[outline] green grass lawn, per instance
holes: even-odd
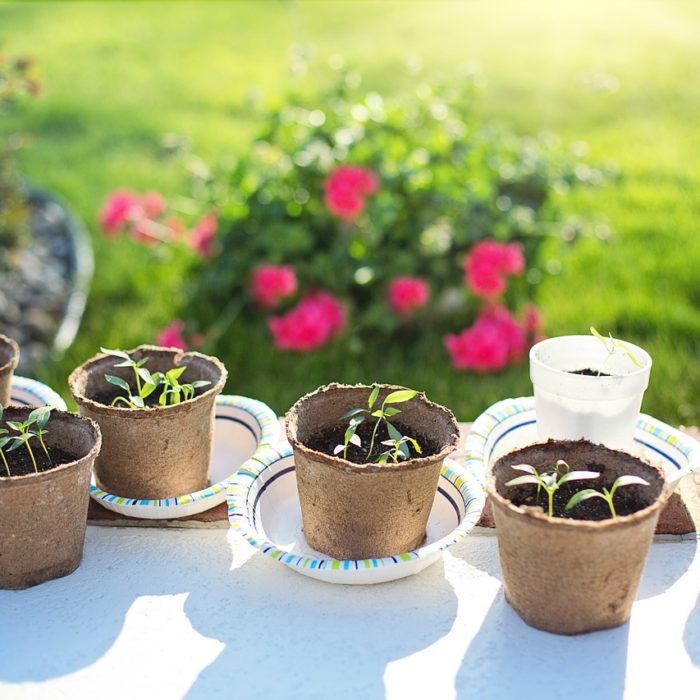
[[[135,279],[142,268],[130,242],[106,242],[97,229],[94,217],[106,194],[121,185],[140,191],[156,188],[171,196],[185,189],[181,163],[160,157],[161,134],[172,132],[192,137],[197,152],[210,162],[245,149],[255,126],[238,105],[250,89],[260,89],[269,100],[279,99],[287,81],[288,47],[298,43],[313,43],[319,62],[338,52],[363,70],[369,87],[390,90],[407,56],[421,57],[426,71],[457,81],[465,65],[479,65],[487,81],[478,101],[479,115],[524,132],[555,131],[566,140],[586,142],[593,162],[616,164],[621,178],[602,188],[577,190],[566,199],[566,211],[599,220],[613,231],[609,240],[584,239],[571,246],[552,241],[544,253],[554,274],[541,283],[539,298],[549,335],[586,331],[591,324],[644,345],[655,362],[643,409],[671,423],[700,424],[700,197],[700,131],[696,128],[700,106],[700,4],[693,0],[660,0],[572,3],[550,0],[477,0],[470,2],[113,2],[0,3],[0,51],[34,55],[41,66],[46,94],[11,117],[8,125],[34,134],[34,144],[20,155],[27,177],[67,199],[93,232],[97,271],[80,336],[64,358],[42,372],[42,378],[65,393],[65,376],[100,345],[127,347],[153,339],[155,331],[171,319],[182,266],[148,263],[146,281]],[[228,391],[260,398],[282,413],[297,396],[329,380],[391,381],[419,388],[454,409],[460,419],[471,419],[496,399],[532,393],[525,364],[495,376],[454,373],[437,339],[421,338],[413,345],[371,348],[357,356],[336,345],[312,356],[285,356],[273,351],[263,329],[232,327],[241,337],[227,363],[230,375]]]

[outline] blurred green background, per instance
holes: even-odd
[[[337,53],[363,70],[367,87],[390,92],[407,59],[421,59],[426,72],[457,80],[466,66],[481,72],[483,86],[475,107],[480,116],[530,135],[552,130],[565,141],[587,143],[590,162],[615,165],[622,176],[601,188],[580,188],[565,199],[566,211],[599,222],[598,233],[571,246],[551,240],[544,253],[549,273],[537,292],[548,335],[587,332],[590,325],[643,345],[655,360],[643,410],[671,423],[700,424],[700,235],[698,231],[700,179],[700,4],[695,0],[644,0],[576,3],[553,0],[480,0],[460,2],[287,2],[110,2],[0,3],[0,51],[34,56],[40,65],[45,93],[10,117],[9,127],[33,134],[33,145],[22,152],[20,164],[28,179],[62,196],[87,223],[94,240],[97,273],[79,338],[64,357],[39,375],[64,394],[67,373],[103,345],[127,347],[149,340],[174,317],[173,295],[184,269],[180,263],[150,264],[144,281],[131,241],[106,241],[96,226],[96,214],[106,195],[121,185],[139,191],[158,189],[170,197],[186,189],[182,162],[161,157],[164,132],[191,137],[195,152],[211,163],[246,148],[256,126],[240,106],[249,90],[260,90],[265,100],[279,100],[287,84],[290,46],[309,43],[320,63]],[[438,339],[418,338],[413,346],[376,347],[358,360],[336,345],[308,357],[274,352],[264,329],[234,326],[230,332],[241,335],[232,356],[222,358],[229,368],[228,391],[261,398],[281,413],[301,394],[328,380],[396,382],[421,389],[468,421],[498,398],[531,394],[526,362],[497,375],[483,376],[454,372]]]

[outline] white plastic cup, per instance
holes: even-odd
[[[629,343],[624,344],[642,366],[636,366],[627,355],[619,351],[610,356],[602,342],[594,336],[563,336],[543,340],[530,349],[530,375],[534,388],[537,429],[540,439],[585,439],[616,449],[630,449],[633,443],[634,433],[644,393],[648,385],[652,361],[648,353],[641,348]],[[599,370],[612,376],[591,376],[572,373],[581,369]]]

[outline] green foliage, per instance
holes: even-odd
[[[483,124],[504,124],[524,135],[553,129],[597,162],[616,163],[623,176],[601,188],[578,188],[565,199],[566,213],[596,218],[596,235],[570,246],[553,238],[541,248],[540,264],[549,271],[536,293],[549,336],[588,332],[581,318],[645,348],[655,362],[642,410],[674,424],[700,424],[700,275],[697,202],[688,194],[700,190],[700,149],[693,149],[700,95],[696,89],[697,55],[688,44],[700,29],[700,5],[686,0],[664,0],[578,3],[572,13],[560,11],[560,1],[544,0],[538,13],[518,0],[487,4],[457,3],[436,7],[436,3],[372,4],[370,33],[367,15],[353,3],[211,3],[203,13],[192,3],[172,3],[165,14],[160,3],[140,3],[138,34],[135,38],[133,6],[122,3],[8,3],[2,11],[2,47],[17,56],[30,48],[51,72],[50,92],[6,120],[11,131],[32,131],[37,143],[19,153],[23,173],[62,195],[93,229],[97,269],[86,314],[77,342],[62,359],[39,369],[39,377],[71,400],[64,378],[94,350],[95,337],[112,347],[134,347],[178,316],[185,296],[181,279],[187,274],[179,260],[144,270],[133,262],[136,243],[104,241],[93,222],[106,193],[126,184],[141,192],[158,185],[167,197],[183,191],[179,163],[163,158],[162,135],[170,131],[192,140],[206,161],[249,152],[250,136],[258,131],[257,113],[243,104],[251,86],[279,104],[291,79],[284,66],[290,41],[300,40],[292,26],[302,27],[303,39],[314,43],[320,62],[339,52],[364,69],[367,87],[387,95],[436,72],[447,81],[461,81],[465,62],[481,82],[475,117]],[[463,381],[434,358],[435,342],[415,335],[388,347],[383,338],[369,339],[360,353],[355,342],[338,343],[312,356],[283,355],[267,345],[267,331],[258,320],[238,319],[217,345],[217,354],[234,372],[228,390],[262,399],[281,414],[300,396],[329,381],[370,383],[377,375],[394,384],[421,386],[435,401],[451,407],[460,420],[472,420],[495,400],[532,393],[526,365],[511,367],[499,375],[471,375]],[[421,58],[423,71],[403,79],[401,66],[408,55]],[[99,81],[84,68],[100,65]],[[105,84],[130,86],[105,93]],[[619,87],[606,88],[606,75]]]
[[[344,300],[353,316],[355,336],[394,332],[407,321],[391,313],[386,301],[387,284],[395,276],[420,277],[427,281],[434,299],[418,319],[422,325],[453,329],[472,321],[477,308],[465,289],[462,262],[473,243],[486,238],[523,243],[528,266],[539,279],[538,253],[542,240],[560,230],[553,194],[600,174],[564,152],[549,138],[522,138],[477,118],[474,108],[474,85],[469,79],[447,84],[428,80],[389,95],[364,88],[358,73],[340,67],[317,90],[288,92],[278,106],[260,108],[253,116],[261,126],[253,143],[231,167],[211,176],[208,168],[195,184],[195,192],[219,213],[218,256],[201,262],[190,276],[191,285],[185,317],[198,319],[204,332],[217,323],[231,300],[248,299],[252,271],[260,264],[286,264],[295,268],[301,294],[323,288]],[[362,166],[378,178],[378,192],[366,198],[364,211],[352,219],[337,218],[324,202],[324,185],[329,175],[343,165]],[[531,295],[528,281],[522,280],[508,292],[518,302]],[[243,318],[257,318],[259,312],[251,303],[242,310]],[[220,352],[227,342],[225,337],[212,351]]]
[[[18,134],[8,134],[3,129],[0,133],[0,271],[6,266],[6,257],[14,251],[19,244],[26,241],[29,229],[29,212],[22,181],[17,171],[15,161],[17,152],[24,144],[24,137]],[[10,60],[0,51],[0,119],[25,95],[36,95],[39,91],[39,84],[36,77],[36,70],[32,62],[25,58]]]
[[[591,498],[600,498],[606,501],[609,507],[612,519],[617,516],[613,501],[615,493],[619,487],[631,485],[639,485],[650,486],[649,482],[641,478],[634,475],[624,475],[617,478],[609,490],[605,486],[601,492],[594,489],[589,489],[583,490],[573,495],[565,506],[565,510],[570,510],[580,503]]]
[[[528,464],[510,465],[513,470],[525,472],[525,475],[510,480],[504,484],[509,487],[527,484],[537,485],[537,498],[542,490],[546,491],[548,502],[547,516],[553,517],[553,501],[555,493],[564,484],[570,481],[592,479],[598,478],[601,474],[591,471],[570,471],[570,466],[563,460],[558,460],[554,471],[538,473],[534,467]],[[561,471],[562,467],[567,469],[562,475]]]
[[[173,368],[164,373],[160,372],[151,373],[144,365],[148,362],[148,357],[137,361],[133,359],[125,351],[101,348],[102,353],[116,357],[120,360],[114,367],[130,367],[133,371],[137,391],[133,393],[131,386],[126,380],[114,375],[105,375],[105,380],[126,392],[126,396],[116,396],[110,405],[115,406],[122,403],[129,409],[141,409],[148,408],[144,401],[160,386],[161,392],[157,402],[161,406],[175,405],[193,398],[197,389],[212,384],[208,381],[200,380],[184,384],[180,383],[179,379],[187,368],[186,366]]]
[[[358,427],[369,417],[375,418],[374,426],[365,458],[368,462],[373,454],[378,429],[383,421],[386,426],[390,439],[381,443],[391,448],[378,455],[377,463],[385,465],[390,457],[395,463],[410,458],[409,443],[417,453],[421,453],[421,448],[415,439],[402,435],[390,421],[389,419],[402,412],[391,404],[403,403],[410,400],[416,396],[416,391],[407,389],[390,392],[385,398],[380,408],[373,410],[380,392],[381,386],[374,384],[368,398],[367,408],[353,408],[341,416],[339,420],[349,419],[349,424],[344,434],[344,442],[335,447],[334,454],[338,454],[342,451],[345,460],[349,445],[354,443],[358,448],[363,445],[357,431]]]
[[[0,452],[7,476],[11,476],[10,468],[2,449],[9,444],[6,452],[11,452],[24,445],[31,460],[36,474],[38,470],[36,459],[30,443],[33,438],[37,439],[47,458],[51,464],[51,458],[43,438],[48,432],[45,428],[48,422],[52,408],[47,405],[33,410],[24,422],[16,421],[6,421],[6,426],[19,435],[13,435],[5,428],[0,428]],[[3,410],[0,404],[0,421],[2,418]]]

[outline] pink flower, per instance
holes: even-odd
[[[186,350],[187,346],[183,336],[184,322],[180,320],[175,320],[161,330],[157,337],[156,341],[158,345],[164,347],[177,348],[182,350]]]
[[[427,284],[423,279],[416,277],[397,277],[391,281],[388,290],[388,297],[389,303],[394,312],[401,316],[409,316],[415,309],[423,307],[427,302],[429,295],[429,289]]]
[[[300,352],[307,352],[318,348],[326,344],[337,332],[341,330],[345,322],[345,314],[343,308],[333,296],[326,292],[315,292],[308,295],[293,309],[282,316],[270,318],[268,324],[274,338],[275,347],[281,350],[288,350]]]
[[[465,276],[467,285],[475,295],[486,298],[495,298],[505,291],[507,284],[506,277],[523,273],[525,264],[522,247],[519,243],[504,244],[491,240],[484,240],[474,245],[470,252],[464,259]]]
[[[201,219],[191,234],[190,241],[191,247],[203,258],[209,258],[213,256],[214,250],[214,239],[218,223],[216,217],[211,214],[207,214]]]
[[[138,198],[131,192],[125,189],[121,189],[113,193],[108,197],[103,206],[99,216],[99,221],[102,228],[106,234],[115,234],[140,210]]]
[[[365,197],[375,193],[378,188],[378,180],[371,170],[355,166],[341,166],[328,177],[325,183],[325,202],[331,213],[340,218],[352,220],[365,209]]]
[[[526,335],[523,327],[519,325],[505,307],[498,305],[485,307],[473,325],[458,335],[449,335],[444,338],[444,343],[451,357],[452,366],[456,369],[486,372],[503,369],[510,363],[522,358],[527,349]]]
[[[158,225],[145,217],[135,222],[132,227],[130,232],[134,240],[146,245],[154,245],[160,240],[157,229]]]
[[[524,321],[523,321],[525,330],[529,333],[537,334],[541,330],[542,322],[541,314],[535,305],[530,303],[525,306],[524,313]]]
[[[143,195],[141,201],[141,205],[145,213],[148,217],[153,218],[160,216],[164,212],[166,204],[162,195],[155,191],[150,191]]]
[[[260,265],[253,272],[251,287],[251,292],[254,299],[261,306],[271,309],[276,307],[282,299],[293,295],[297,289],[297,280],[294,270],[291,266]]]

